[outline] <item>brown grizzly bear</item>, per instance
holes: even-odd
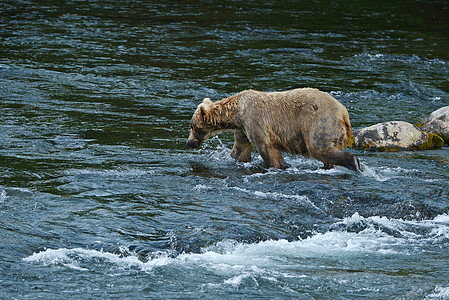
[[[351,128],[348,112],[340,102],[327,93],[311,88],[302,88],[280,92],[263,92],[252,90],[247,90],[219,101],[213,102],[206,98],[197,108],[191,120],[191,129],[187,145],[193,148],[199,147],[203,141],[212,135],[224,131],[231,130],[235,132],[235,143],[231,152],[231,156],[240,162],[249,162],[251,158],[251,153],[255,146],[268,167],[282,168],[284,162],[282,152],[310,156],[323,162],[326,169],[333,168],[334,165],[340,165],[355,171],[361,171],[361,166],[358,158],[351,153],[343,152],[345,145],[349,143]]]

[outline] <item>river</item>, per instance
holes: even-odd
[[[325,171],[317,160],[287,155],[285,170],[267,169],[255,151],[252,163],[238,163],[229,157],[234,139],[229,132],[209,139],[198,151],[185,147],[191,116],[204,97],[218,100],[246,89],[277,91],[300,87],[316,87],[331,94],[346,106],[355,129],[386,121],[400,120],[413,123],[449,102],[449,3],[442,1],[192,1],[1,0],[0,13],[0,298],[15,299],[142,299],[146,298],[209,299],[267,298],[272,299],[449,299],[449,149],[389,153],[348,150],[359,157],[365,170],[360,175],[340,167]]]

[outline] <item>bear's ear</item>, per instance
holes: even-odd
[[[209,105],[209,107],[212,103],[212,101],[208,98],[204,98],[203,100],[203,104]]]
[[[199,106],[199,109],[200,115],[203,121],[205,121],[208,119],[207,116],[210,110],[211,104],[212,106],[212,101],[208,98],[204,98],[203,103],[202,102]]]

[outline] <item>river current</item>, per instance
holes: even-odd
[[[347,107],[354,129],[396,119],[413,123],[435,110],[449,104],[449,6],[445,1],[282,1],[80,1],[1,0],[0,11],[0,298],[9,299],[116,299],[170,298],[185,299],[232,299],[239,298],[298,299],[449,299],[449,149],[393,153],[347,150],[358,156],[365,170],[360,175],[340,167],[325,171],[317,160],[287,155],[285,170],[268,169],[255,151],[252,163],[237,163],[230,156],[234,137],[229,132],[209,139],[198,151],[185,147],[191,115],[205,96],[217,100],[247,89],[274,91],[313,86],[329,93]]]

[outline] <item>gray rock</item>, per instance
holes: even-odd
[[[392,121],[390,122],[380,123],[354,132],[354,141],[353,148],[372,151],[387,151],[410,150],[415,150],[434,149],[442,146],[442,140],[438,137],[423,131],[409,123],[401,121]]]
[[[445,144],[449,144],[449,106],[445,106],[433,112],[429,115],[421,120],[418,124],[422,130],[430,132],[434,134],[437,134],[441,136],[445,142]]]

